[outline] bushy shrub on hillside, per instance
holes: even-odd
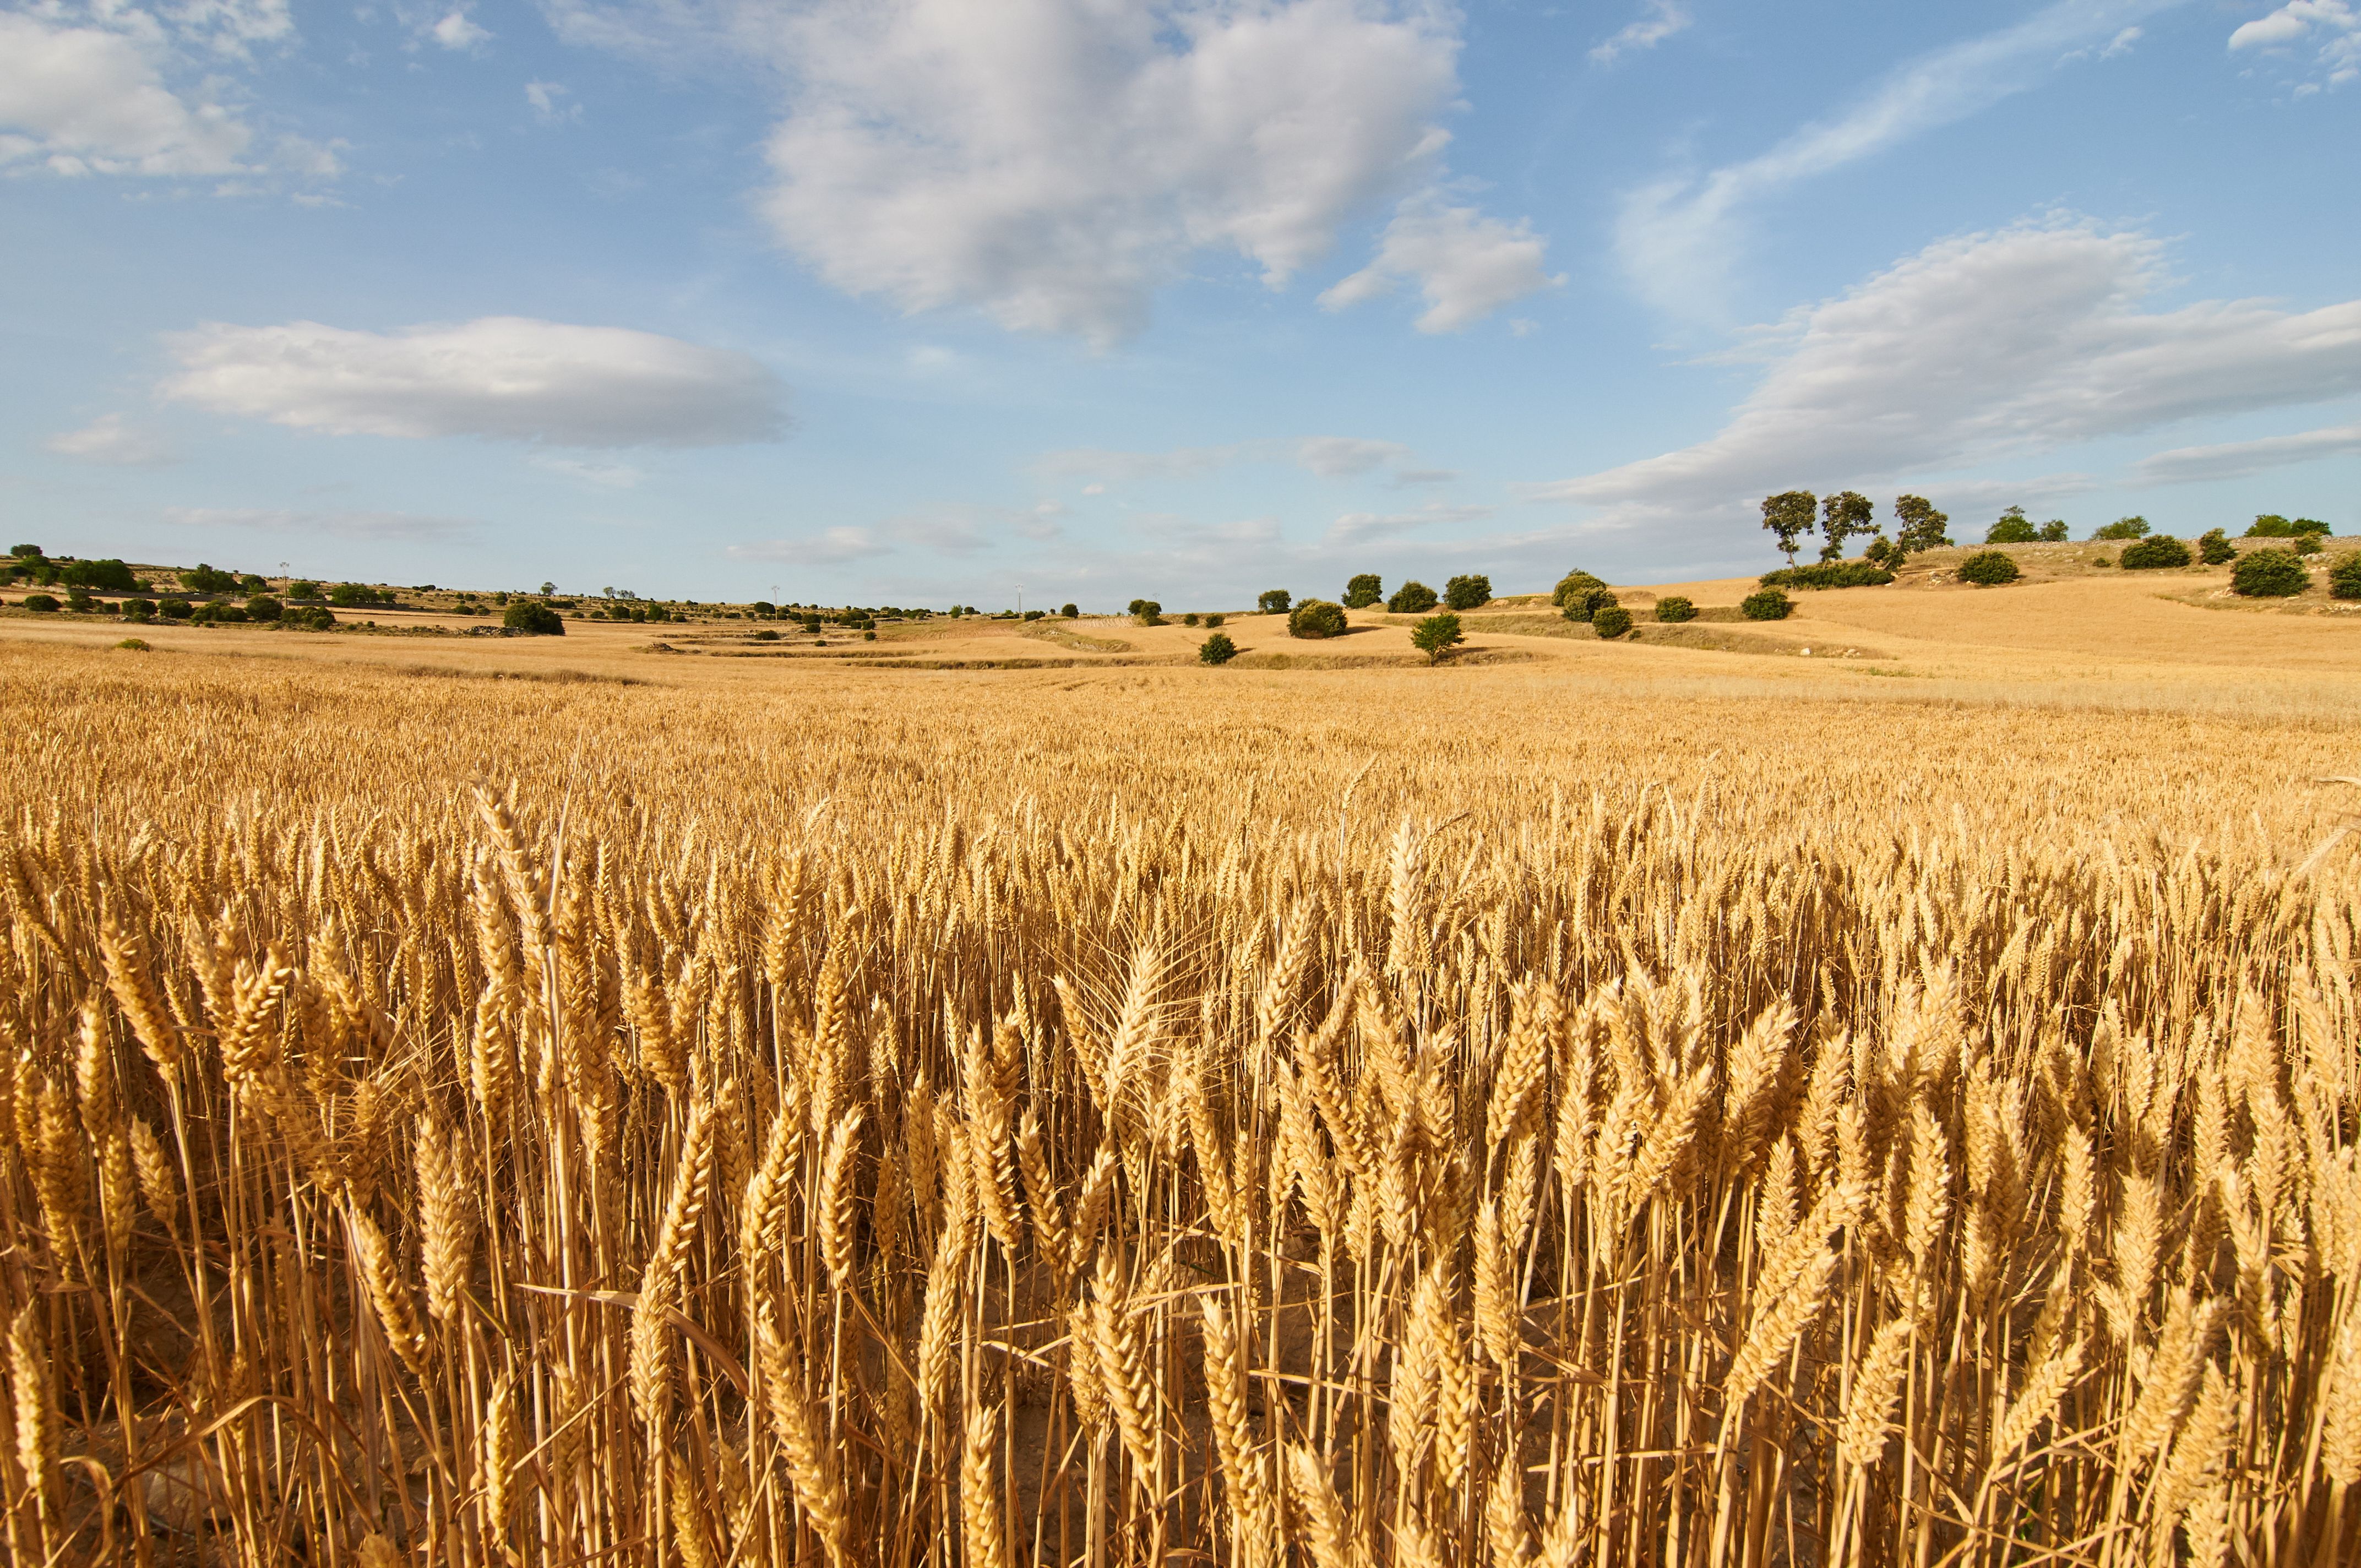
[[[2206,565],[2221,565],[2235,560],[2237,553],[2223,529],[2215,528],[2201,535],[2196,543],[2199,559]]]
[[[1444,596],[1444,603],[1455,611],[1471,610],[1481,607],[1492,598],[1492,587],[1488,576],[1480,575],[1461,575],[1448,578]]]
[[[1458,614],[1448,611],[1423,619],[1412,628],[1411,638],[1413,645],[1428,655],[1430,664],[1439,663],[1443,656],[1465,640]]]
[[[2290,597],[2303,592],[2310,583],[2309,574],[2293,551],[2273,547],[2243,554],[2233,572],[2233,590],[2244,597]]]
[[[53,613],[61,609],[60,601],[51,594],[37,592],[27,596],[21,602],[22,608],[29,611],[39,613]]]
[[[1602,639],[1612,640],[1623,637],[1632,630],[1633,622],[1630,610],[1618,606],[1609,606],[1601,609],[1594,614],[1592,623],[1596,635]]]
[[[1552,603],[1563,608],[1577,595],[1606,587],[1605,581],[1582,569],[1573,569],[1559,580],[1553,591]]]
[[[1755,620],[1776,620],[1785,619],[1792,611],[1792,602],[1782,589],[1775,587],[1764,587],[1741,600],[1741,610],[1745,619]]]
[[[533,601],[520,599],[509,605],[502,614],[503,630],[522,635],[565,635],[564,622],[557,613],[544,605]]]
[[[250,619],[246,611],[236,605],[210,601],[195,608],[191,618],[191,625],[212,625],[247,622]]]
[[[1616,595],[1609,588],[1599,586],[1570,594],[1564,603],[1562,612],[1566,620],[1586,623],[1591,622],[1598,610],[1616,606],[1619,602]]]
[[[1137,624],[1151,627],[1163,624],[1160,602],[1143,598],[1131,601],[1130,612]]]
[[[2149,533],[2149,525],[2144,517],[2134,515],[2122,518],[2095,530],[2092,539],[2108,541],[2138,539]]]
[[[1204,617],[1203,623],[1208,630],[1222,627],[1225,620],[1225,616],[1221,613],[1210,613]]]
[[[2002,551],[1987,550],[1969,556],[1960,564],[1957,574],[1960,580],[1979,586],[1999,586],[2016,581],[2022,573],[2012,556]]]
[[[1686,596],[1673,595],[1660,598],[1655,607],[1655,615],[1658,622],[1675,623],[1689,621],[1696,618],[1697,608],[1692,600]]]
[[[1412,580],[1404,583],[1387,602],[1388,611],[1398,614],[1422,614],[1433,609],[1438,602],[1438,597],[1433,590],[1422,583]]]
[[[1283,614],[1289,611],[1291,601],[1290,592],[1281,587],[1265,591],[1257,596],[1257,608],[1263,614]]]
[[[1222,665],[1236,656],[1238,650],[1233,640],[1222,631],[1214,631],[1201,644],[1198,654],[1201,663],[1210,665]]]
[[[2292,547],[2301,557],[2320,553],[2322,547],[2318,534],[2301,533],[2293,536]]]
[[[2191,550],[2180,541],[2170,534],[2153,534],[2125,547],[2118,561],[2123,568],[2131,570],[2169,569],[2188,566],[2192,559]]]
[[[159,601],[157,607],[158,614],[164,619],[173,620],[188,620],[193,613],[193,608],[188,600],[176,597],[167,597]]]
[[[275,621],[280,619],[285,608],[280,599],[266,594],[257,594],[248,599],[246,608],[247,613],[251,620],[263,622]]]
[[[2343,555],[2330,569],[2328,576],[2332,596],[2340,599],[2361,599],[2361,552]]]
[[[1077,605],[1072,602],[1068,602],[1061,605],[1059,611],[1060,616],[1064,619],[1073,619],[1079,616],[1080,612]]]
[[[142,598],[135,598],[123,601],[120,611],[126,619],[140,621],[149,621],[155,618],[157,611],[156,601]]]
[[[1331,602],[1312,599],[1303,601],[1293,609],[1289,618],[1289,635],[1298,639],[1321,640],[1342,635],[1346,630],[1346,620],[1343,608]]]
[[[290,609],[282,619],[281,625],[303,630],[323,631],[330,630],[337,624],[337,620],[333,611],[323,606],[305,606]]]
[[[1834,588],[1886,585],[1894,580],[1893,573],[1867,561],[1821,563],[1777,569],[1761,576],[1760,586]]]
[[[1193,628],[1200,626],[1201,617],[1198,612],[1185,612],[1182,620],[1184,626]],[[1038,612],[1028,612],[1028,618],[1038,618]]]
[[[1368,609],[1380,604],[1384,598],[1380,576],[1375,574],[1357,574],[1349,578],[1341,603],[1348,609]]]
[[[2290,520],[2279,514],[2259,514],[2246,532],[2246,536],[2252,538],[2296,538],[2306,534],[2325,535],[2332,532],[2325,522],[2311,519]]]

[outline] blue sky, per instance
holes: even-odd
[[[2125,511],[2186,535],[2273,510],[2361,532],[2360,3],[2125,0],[1942,6],[1653,0],[1452,7],[1345,0],[1136,4],[1122,0],[565,0],[311,6],[284,0],[59,0],[0,8],[0,510],[13,543],[337,577],[862,603],[1239,605],[1268,586],[1333,595],[1352,571],[1543,588],[1571,565],[1633,582],[1755,572],[1773,559],[1754,503],[1787,487],[1927,494],[1968,539],[2010,503],[2089,529]]]

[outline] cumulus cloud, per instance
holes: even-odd
[[[2290,49],[2300,44],[2311,46],[2313,60],[2334,87],[2361,77],[2361,16],[2346,0],[2294,0],[2264,16],[2241,25],[2228,39],[2229,49]]]
[[[70,25],[24,12],[0,12],[0,168],[45,166],[56,174],[217,175],[236,172],[252,134],[231,110],[203,96],[184,97],[165,84],[164,69],[169,54],[161,30],[152,24],[132,30]]]
[[[52,453],[95,464],[138,467],[165,466],[179,460],[180,455],[159,434],[126,423],[119,413],[106,413],[80,429],[53,435],[43,444]]]
[[[428,36],[445,49],[459,51],[470,50],[489,41],[493,35],[472,19],[464,9],[455,9],[443,16],[426,29]]]
[[[2169,484],[2238,477],[2327,457],[2361,453],[2361,423],[2224,444],[2178,448],[2152,455],[2136,466],[2133,477],[2138,483]]]
[[[1588,51],[1590,60],[1600,64],[1612,64],[1626,54],[1646,50],[1691,27],[1694,17],[1677,0],[1649,0],[1641,16]]]
[[[560,83],[551,82],[533,81],[525,83],[524,95],[537,120],[544,124],[555,124],[567,121],[580,121],[583,112],[580,104],[567,102],[571,95],[570,89]]]
[[[1661,308],[1678,314],[1718,315],[1727,289],[1729,267],[1742,249],[1741,228],[1748,210],[1814,176],[1867,159],[1927,130],[1959,121],[2044,80],[2063,59],[2077,57],[2101,38],[2120,39],[2126,24],[2181,0],[2060,0],[2015,26],[1939,49],[1904,63],[1857,99],[1858,106],[1834,119],[1804,127],[1763,154],[1700,175],[1679,174],[1645,185],[1623,198],[1614,240],[1620,261],[1634,289]]]
[[[977,308],[1010,330],[1072,334],[1107,345],[1141,330],[1156,291],[1180,279],[1200,251],[1243,257],[1276,290],[1322,258],[1346,221],[1438,179],[1448,136],[1439,122],[1457,103],[1458,11],[1422,0],[823,0],[789,9],[746,0],[545,0],[563,37],[666,61],[749,55],[776,68],[787,85],[786,107],[767,145],[774,180],[759,203],[780,244],[830,285],[912,313],[950,307]]]
[[[725,552],[732,559],[811,566],[832,565],[892,553],[892,546],[876,537],[870,529],[857,526],[840,526],[828,529],[817,535],[730,545]]]
[[[2319,402],[2361,390],[2361,299],[2295,313],[2261,301],[2204,302],[2165,312],[2143,308],[2161,281],[2162,246],[2144,234],[2058,222],[1944,240],[1840,296],[1794,313],[1755,352],[1769,361],[1757,385],[1717,435],[1678,451],[1532,490],[1539,497],[1602,505],[1624,519],[1711,514],[1795,483],[1827,485],[1926,476],[2074,442],[2136,433],[2192,418]]]
[[[1324,309],[1340,309],[1390,291],[1399,279],[1415,280],[1429,307],[1415,323],[1421,332],[1434,334],[1459,331],[1516,300],[1565,281],[1543,271],[1544,241],[1523,220],[1512,225],[1485,216],[1473,207],[1449,205],[1432,192],[1405,201],[1392,218],[1371,265],[1338,282],[1319,298]]]
[[[227,528],[274,533],[299,533],[365,541],[445,541],[478,532],[483,526],[478,520],[379,510],[316,510],[277,509],[174,507],[165,510],[164,521],[179,526],[213,530]]]
[[[785,389],[772,372],[749,356],[630,329],[570,324],[518,317],[489,317],[455,325],[427,325],[381,334],[303,322],[260,328],[213,323],[165,338],[182,369],[160,386],[166,397],[202,407],[326,433],[423,438],[467,435],[567,446],[699,446],[777,440],[787,429]]]

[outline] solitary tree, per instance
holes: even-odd
[[[2026,516],[2022,506],[2012,506],[1988,529],[1985,543],[1989,544],[2024,543],[2036,542],[2037,537],[2036,526]]]
[[[1478,575],[1461,575],[1448,578],[1444,597],[1444,603],[1453,610],[1468,610],[1477,609],[1492,598],[1492,590],[1488,576]]]
[[[1828,497],[1822,504],[1823,526],[1828,542],[1821,553],[1821,560],[1833,562],[1843,559],[1845,543],[1851,537],[1872,533],[1875,529],[1873,506],[1867,498],[1856,492],[1847,490]]]
[[[1903,555],[1951,545],[1951,542],[1945,531],[1949,521],[1948,515],[1937,510],[1923,496],[1903,495],[1896,498],[1894,510],[1899,526],[1894,542],[1896,548]],[[1890,557],[1888,565],[1897,564]]]
[[[540,585],[540,593],[544,598],[554,595],[555,588],[554,582],[544,581]]]
[[[1275,588],[1261,593],[1257,599],[1258,609],[1264,613],[1276,614],[1288,613],[1291,601],[1291,596],[1289,590]]]
[[[1422,583],[1412,580],[1402,584],[1387,602],[1389,612],[1400,614],[1422,614],[1433,609],[1439,600],[1433,590]]]
[[[1076,618],[1080,614],[1077,604],[1070,601],[1061,605],[1059,612],[1061,617],[1067,619]]]
[[[1341,601],[1345,609],[1367,609],[1379,604],[1383,598],[1381,577],[1376,574],[1359,574],[1352,576],[1348,581]]]
[[[1459,615],[1448,611],[1422,620],[1412,628],[1411,638],[1414,646],[1427,654],[1431,665],[1438,663],[1444,654],[1465,640]]]
[[[1793,565],[1799,541],[1813,530],[1817,502],[1814,493],[1805,490],[1792,490],[1766,498],[1762,504],[1763,527],[1773,534],[1776,544]]]

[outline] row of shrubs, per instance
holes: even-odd
[[[2290,597],[2306,591],[2312,580],[2302,556],[2318,553],[2316,543],[2312,550],[2268,548],[2239,555],[2232,550],[2218,559],[2210,551],[2202,557],[2211,565],[2235,559],[2232,578],[2233,592],[2246,598]],[[2186,567],[2192,557],[2187,546],[2170,536],[2152,536],[2125,548],[2119,564],[2129,570]],[[1987,550],[1967,557],[1956,570],[1960,580],[1981,586],[2000,586],[2018,580],[2022,574],[2015,559],[2003,551]],[[2330,593],[2338,599],[2361,599],[2361,551],[2341,556],[2329,572]]]

